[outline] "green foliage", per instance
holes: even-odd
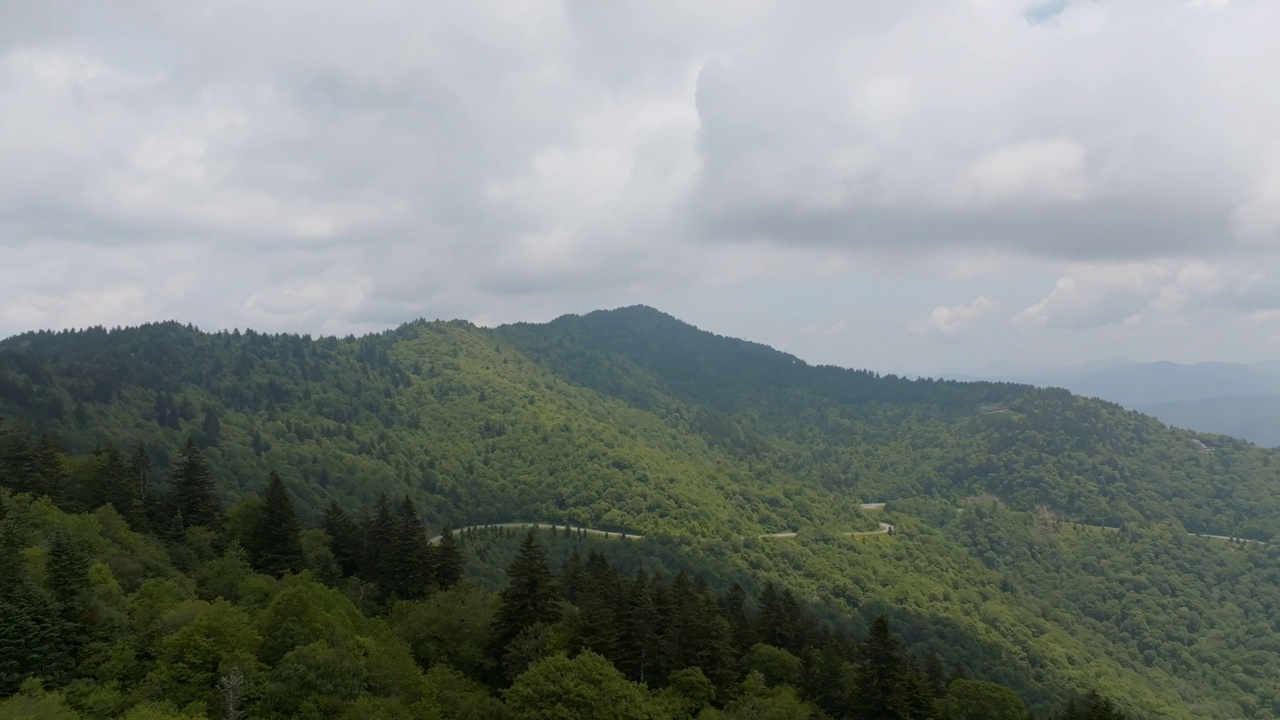
[[[1007,688],[991,683],[967,679],[958,679],[952,683],[942,704],[944,720],[1022,720],[1026,718],[1027,710],[1021,698]]]
[[[252,531],[249,544],[246,548],[255,569],[260,572],[278,577],[289,572],[296,573],[302,570],[306,561],[300,537],[299,523],[293,507],[291,498],[279,474],[272,470],[263,505]]]
[[[179,459],[172,472],[171,478],[173,511],[176,515],[176,523],[179,530],[197,527],[216,529],[221,525],[222,515],[216,495],[216,487],[213,475],[193,440],[189,439],[181,450]]]
[[[364,617],[387,613],[421,663],[456,663],[466,677],[496,684],[512,647],[524,661],[556,649],[596,651],[631,679],[657,687],[684,667],[698,667],[716,690],[720,712],[741,688],[742,660],[757,641],[787,651],[802,663],[798,697],[837,718],[858,664],[821,628],[835,618],[845,636],[864,637],[874,617],[886,613],[912,653],[1014,688],[1041,717],[1083,688],[1097,686],[1132,710],[1171,717],[1276,717],[1280,701],[1274,581],[1280,562],[1269,546],[1188,537],[1187,531],[1264,540],[1280,536],[1280,488],[1274,481],[1275,453],[1236,441],[1173,430],[1113,405],[1019,385],[920,381],[808,364],[762,346],[710,335],[644,307],[485,331],[462,323],[411,323],[389,333],[345,339],[202,332],[171,323],[129,329],[27,334],[0,343],[0,486],[25,494],[0,504],[17,521],[15,551],[0,550],[0,581],[40,615],[58,616],[56,653],[30,667],[61,684],[76,667],[129,688],[154,671],[158,645],[220,597],[242,610],[266,637],[258,616],[285,587],[254,571],[256,534],[269,471],[278,467],[301,527],[318,525],[270,573],[307,567]],[[580,525],[644,535],[643,541],[603,545],[618,574],[588,589],[562,576],[565,615],[512,624],[496,642],[484,614],[516,548],[510,533],[460,528],[511,520]],[[92,593],[53,592],[67,548],[51,546],[60,534],[86,549]],[[431,594],[457,578],[458,555],[479,601],[452,613]],[[938,696],[940,679],[908,662],[907,704]],[[560,530],[546,538],[552,565],[587,538]],[[419,701],[360,701],[371,713],[410,713]],[[673,580],[680,570],[703,575],[719,597],[690,588]],[[456,556],[423,539],[458,527]],[[873,530],[881,519],[898,527],[894,536],[844,537],[839,533]],[[95,707],[132,700],[105,685]],[[321,642],[346,653],[339,640],[322,638],[287,646],[289,652]],[[865,501],[889,501],[882,518],[859,507]],[[794,539],[757,540],[760,534],[799,530]],[[425,630],[427,616],[462,634]],[[1119,533],[1072,526],[1072,521],[1123,528]],[[30,638],[45,631],[17,622]]]
[[[513,683],[504,694],[514,720],[576,720],[580,718],[598,718],[602,720],[658,720],[668,716],[648,694],[643,686],[629,681],[601,656],[587,651],[571,659],[561,655],[555,655],[535,663]]]
[[[38,682],[23,683],[21,692],[0,703],[0,720],[27,720],[33,718],[44,720],[80,720],[81,716],[68,706],[65,698],[61,693],[44,691]]]
[[[560,601],[554,585],[554,581],[543,550],[529,533],[521,545],[520,553],[508,568],[508,586],[499,594],[500,604],[492,622],[492,636],[491,643],[495,656],[501,657],[508,647],[523,633],[540,624],[546,625],[556,622],[560,616]]]

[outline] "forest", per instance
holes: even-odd
[[[679,581],[732,626],[725,609],[740,592],[753,632],[751,645],[730,644],[720,669],[696,665],[717,695],[690,713],[740,713],[749,693],[789,689],[803,717],[854,717],[865,646],[887,628],[900,653],[917,712],[947,713],[954,683],[986,696],[1015,697],[1036,717],[1096,712],[1139,717],[1278,717],[1280,709],[1280,558],[1280,497],[1273,452],[1232,438],[1181,431],[1105,402],[1020,385],[917,380],[810,364],[762,345],[711,335],[649,308],[637,307],[488,330],[460,322],[412,322],[386,333],[346,338],[203,331],[176,323],[25,334],[0,341],[1,476],[26,599],[62,603],[48,578],[56,527],[75,533],[88,551],[89,590],[104,566],[114,577],[116,609],[92,614],[129,624],[131,642],[156,643],[200,614],[182,603],[227,604],[262,636],[261,611],[284,587],[307,583],[354,608],[351,622],[373,642],[398,621],[397,602],[434,606],[420,623],[447,626],[471,650],[425,650],[400,628],[416,671],[439,682],[447,666],[480,696],[510,706],[513,677],[492,644],[493,620],[524,534],[494,530],[458,535],[463,581],[443,587],[434,571],[389,570],[361,551],[381,516],[433,538],[447,528],[532,521],[644,536],[627,542],[539,530],[559,608],[557,618],[507,642],[538,662],[602,661],[668,713],[681,651],[663,649],[641,679],[626,640],[640,576],[656,598],[673,596]],[[41,690],[14,678],[7,690],[97,718],[167,700],[146,690],[159,650],[132,647],[118,656],[121,678],[93,680],[84,659],[61,659]],[[302,566],[291,540],[257,538],[258,519],[286,493],[299,529]],[[803,640],[780,640],[762,615],[768,588],[800,609]],[[177,583],[163,610],[138,620],[131,600],[149,581]],[[616,572],[584,594],[573,588],[595,552]],[[207,671],[203,711],[216,718],[216,671]],[[271,674],[280,660],[257,647],[255,672]],[[893,536],[847,537],[882,522],[896,526]],[[261,548],[279,545],[286,559],[265,567]],[[826,666],[825,700],[811,676]],[[244,669],[254,693],[270,684]],[[113,686],[115,700],[85,700]]]
[[[212,474],[194,441],[183,447],[169,472],[166,493],[148,492],[141,459],[108,446],[83,459],[67,457],[47,439],[6,433],[0,461],[0,577],[0,717],[95,718],[504,718],[1027,718],[1027,706],[1009,687],[968,677],[963,666],[948,669],[937,654],[921,658],[905,649],[882,614],[855,643],[845,623],[823,621],[806,611],[791,590],[768,583],[752,598],[739,583],[716,595],[702,576],[621,571],[602,552],[609,544],[567,527],[546,533],[571,553],[555,568],[531,531],[522,540],[505,530],[474,531],[462,542],[445,528],[434,544],[413,500],[380,498],[352,515],[333,502],[318,525],[304,530],[281,475],[271,472],[264,497],[250,496],[223,512]],[[463,547],[515,550],[496,593],[467,576]],[[1052,715],[1063,720],[1124,718],[1113,702],[1091,692]]]

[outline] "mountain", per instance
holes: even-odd
[[[991,376],[983,379],[1032,384],[1043,387],[1061,387],[1083,396],[1100,398],[1133,408],[1227,396],[1249,396],[1272,395],[1280,393],[1280,375],[1259,367],[1237,363],[1211,362],[1184,364],[1160,361],[1156,362],[1126,364],[1068,373],[1048,372]]]
[[[1274,447],[1280,446],[1280,395],[1260,395],[1256,396],[1226,396],[1156,404],[1136,408],[1173,426],[1242,438],[1265,446]]]
[[[1025,365],[1003,361],[993,361],[972,372],[964,374],[965,378],[976,379],[1026,378],[1045,377],[1063,377],[1079,375],[1099,370],[1105,370],[1135,364],[1133,360],[1119,356],[1099,359],[1074,364]],[[960,375],[947,375],[960,380]]]
[[[381,494],[411,497],[432,527],[523,521],[563,523],[641,534],[641,564],[699,573],[715,587],[775,581],[820,615],[850,617],[864,629],[878,613],[889,615],[912,650],[1014,688],[1041,712],[1087,687],[1097,687],[1141,716],[1273,718],[1280,712],[1280,633],[1267,618],[1280,616],[1280,559],[1272,545],[1199,538],[1190,533],[1268,540],[1280,537],[1280,488],[1274,481],[1276,453],[1227,438],[1178,430],[1115,404],[1024,384],[919,380],[807,363],[762,345],[707,333],[651,308],[634,307],[485,330],[462,322],[412,322],[386,333],[341,339],[239,332],[206,333],[172,322],[125,329],[29,333],[0,341],[0,414],[12,425],[55,434],[73,456],[110,444],[147,450],[159,491],[188,436],[202,449],[225,507],[265,492],[269,470],[279,470],[305,523],[317,522],[327,503],[370,508]],[[869,541],[841,534],[874,530],[881,521],[894,525],[895,533]],[[861,505],[887,501],[879,517]],[[760,536],[790,531],[797,537],[771,540]]]
[[[952,375],[951,379],[968,380],[992,379],[1030,384],[1042,387],[1061,387],[1083,396],[1101,398],[1154,416],[1171,425],[1202,432],[1233,436],[1268,446],[1280,446],[1280,363],[1262,362],[1247,364],[1211,362],[1184,365],[1168,362],[1134,363],[1115,358],[1081,365],[1038,368],[1022,368],[1008,364],[993,364],[976,376]]]

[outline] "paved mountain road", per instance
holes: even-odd
[[[470,530],[491,528],[544,529],[564,530],[565,525],[552,523],[528,522],[509,522],[505,523],[497,523],[470,525],[450,530],[455,534]],[[581,527],[570,527],[571,532],[582,532],[588,535],[602,536],[608,538],[631,539],[642,539],[643,535]],[[878,530],[870,531],[840,533],[844,536],[865,536],[895,533],[895,525],[881,522]],[[799,532],[784,532],[760,535],[758,539],[787,538],[795,538]],[[885,509],[886,503],[864,503],[861,508],[868,511],[879,511]],[[438,544],[443,539],[441,534],[428,539],[429,544]]]

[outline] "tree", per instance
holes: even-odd
[[[860,648],[857,677],[851,704],[854,711],[854,717],[860,720],[909,720],[918,716],[912,709],[910,681],[906,654],[899,641],[892,635],[887,618],[881,614],[871,625],[868,637]]]
[[[431,547],[427,541],[423,524],[412,500],[406,495],[398,506],[392,526],[391,539],[391,554],[383,560],[388,567],[385,579],[385,589],[397,598],[410,599],[423,597],[431,581],[432,569]]]
[[[593,718],[601,720],[656,720],[669,717],[653,700],[642,685],[629,681],[602,656],[587,650],[570,660],[560,653],[534,663],[504,693],[508,706],[517,720],[574,720],[578,718]]]
[[[434,576],[437,586],[443,589],[448,589],[460,582],[464,574],[464,561],[455,537],[447,526],[443,530],[434,554]]]
[[[98,464],[90,480],[92,486],[84,493],[85,505],[91,509],[110,504],[136,530],[146,529],[146,517],[141,492],[141,483],[132,466],[114,445],[109,445],[97,453]]]
[[[809,720],[815,716],[814,709],[799,699],[793,687],[785,685],[769,688],[759,672],[750,672],[744,681],[738,697],[726,707],[725,716],[734,720]]]
[[[193,439],[188,438],[172,474],[173,505],[178,514],[179,528],[205,527],[215,531],[222,525],[222,512],[215,493],[215,482],[203,456]]]
[[[362,554],[359,538],[359,528],[346,514],[336,501],[330,501],[325,510],[321,525],[330,539],[330,548],[344,576],[356,575],[360,570]]]
[[[291,498],[279,474],[273,470],[270,474],[270,479],[264,502],[246,548],[252,565],[257,571],[279,577],[288,572],[299,573],[305,566],[305,556],[300,537],[299,523],[294,510]]]
[[[499,593],[500,604],[494,619],[491,652],[494,657],[500,660],[507,645],[525,630],[539,623],[552,624],[560,618],[560,602],[544,552],[534,539],[530,531],[522,542],[518,555],[507,569],[508,586]]]
[[[365,518],[360,529],[361,553],[361,565],[359,574],[362,579],[372,582],[384,593],[390,593],[395,581],[392,563],[392,545],[395,540],[395,524],[389,501],[385,494],[380,494],[375,504],[373,513]]]
[[[1093,690],[1088,693],[1081,703],[1071,702],[1064,711],[1057,716],[1057,720],[1125,720],[1126,716],[1117,709],[1112,701],[1100,695],[1097,691]]]
[[[66,669],[70,660],[67,647],[63,640],[66,628],[60,605],[52,595],[28,582],[23,573],[21,555],[23,541],[12,518],[0,519],[0,696],[15,692],[24,679],[35,676],[49,677]]]
[[[942,705],[944,720],[1024,720],[1027,711],[1024,703],[1018,695],[1008,688],[993,683],[975,680],[961,679],[953,682],[948,689],[947,695]]]

